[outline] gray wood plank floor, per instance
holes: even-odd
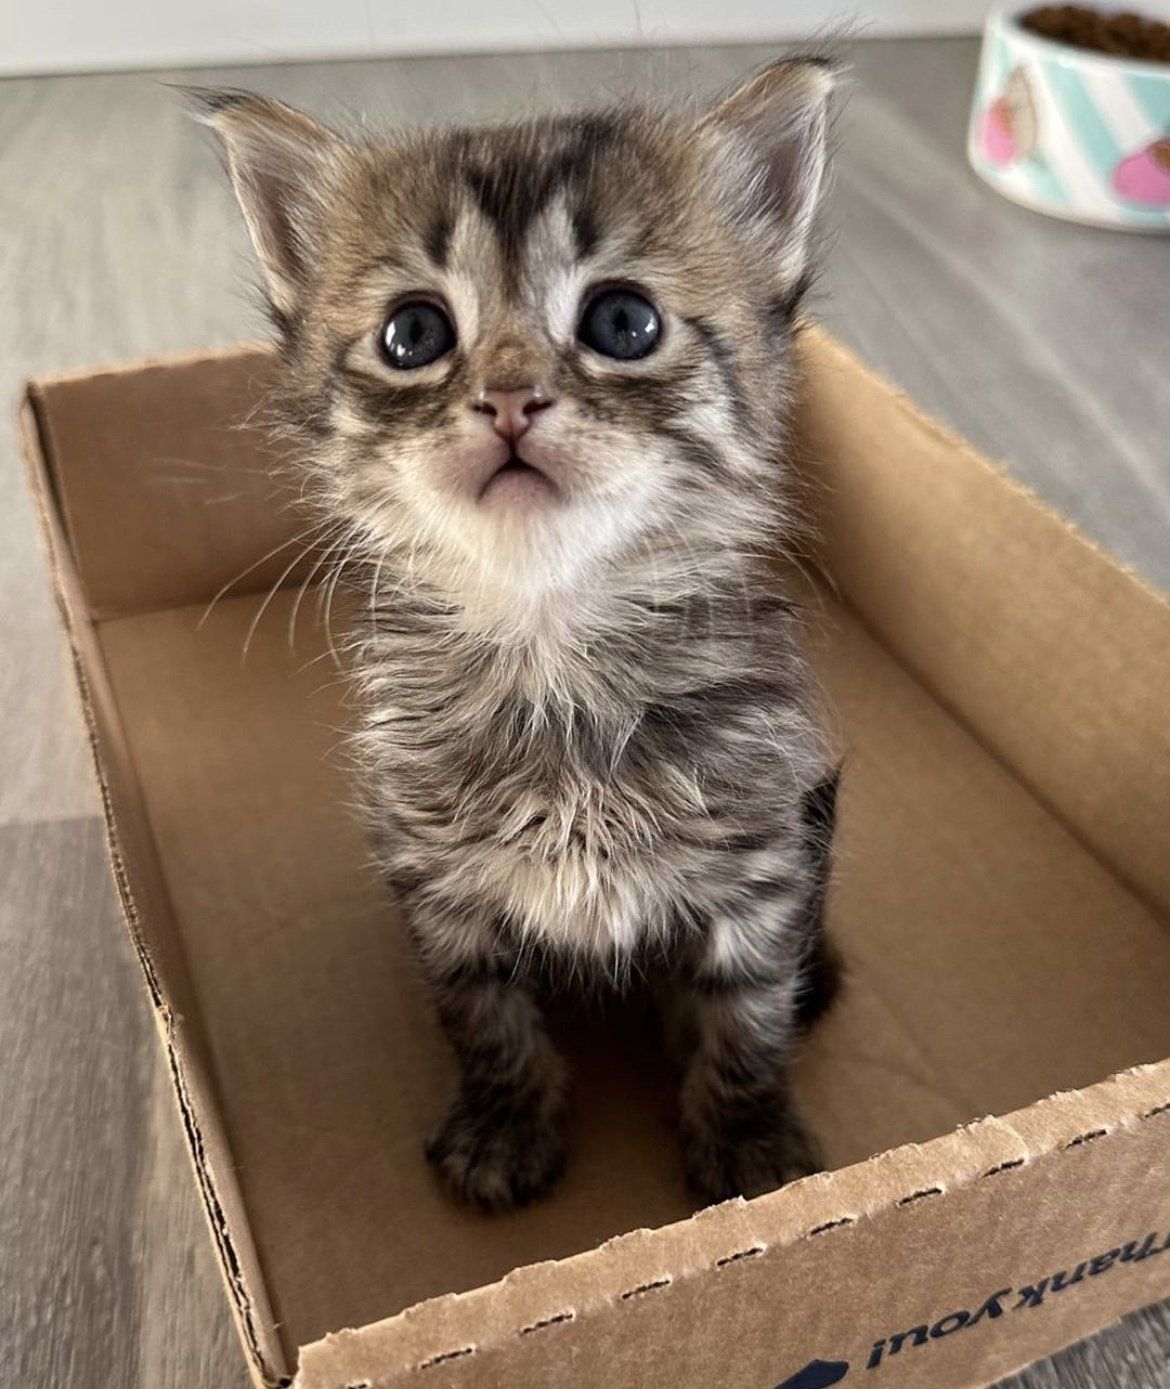
[[[246,1383],[180,1143],[155,1039],[113,904],[79,720],[46,586],[8,409],[0,426],[0,946],[7,966],[0,974],[0,1286],[0,1385],[112,1389],[233,1389]],[[969,40],[857,43],[851,105],[840,123],[840,150],[818,311],[830,326],[934,413],[995,455],[1155,583],[1170,589],[1170,241],[1094,231],[1043,220],[997,199],[962,164],[963,130],[977,49]],[[258,336],[244,236],[208,143],[181,114],[172,93],[146,75],[13,80],[0,84],[0,396],[11,402],[28,374]],[[759,48],[387,61],[163,75],[168,80],[254,85],[328,116],[359,112],[376,121],[481,117],[625,93],[711,92],[771,54]],[[1154,1308],[1013,1381],[1032,1389],[1170,1389],[1170,1313]]]

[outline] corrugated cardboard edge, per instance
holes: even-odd
[[[37,391],[47,387],[78,381],[89,381],[96,378],[136,375],[144,371],[163,370],[215,360],[245,359],[254,356],[271,356],[275,350],[270,342],[255,340],[175,353],[163,353],[140,358],[128,363],[109,363],[87,368],[80,368],[51,373],[43,373],[28,383],[28,391]]]
[[[295,1389],[352,1389],[389,1381],[388,1375],[426,1370],[614,1308],[629,1307],[680,1282],[715,1274],[728,1265],[821,1238],[847,1239],[863,1223],[895,1210],[911,1221],[927,1201],[977,1182],[998,1179],[1087,1144],[1105,1144],[1150,1121],[1170,1124],[1170,1060],[1128,1070],[1083,1090],[1058,1094],[1004,1118],[988,1117],[924,1144],[904,1146],[845,1169],[806,1179],[753,1201],[728,1202],[668,1228],[631,1232],[581,1255],[514,1271],[499,1282],[471,1292],[435,1298],[368,1327],[334,1333],[302,1349]]]
[[[893,383],[823,328],[809,324],[802,330],[802,339],[807,339],[815,350],[833,359],[891,398],[901,412],[935,442],[961,455],[965,463],[993,476],[1023,503],[1044,514],[1064,531],[1067,536],[1110,568],[1121,574],[1161,606],[1170,609],[1170,596],[1157,589],[1140,573],[1090,537],[1073,521],[1012,474],[1005,464],[980,451],[971,442],[930,415],[904,390]]]
[[[37,408],[38,383],[31,383],[21,410],[22,448],[37,511],[57,608],[66,636],[103,810],[107,851],[130,940],[145,982],[163,1046],[200,1199],[206,1217],[235,1323],[255,1382],[264,1389],[276,1389],[292,1382],[277,1334],[257,1254],[247,1229],[232,1229],[226,1214],[227,1190],[237,1188],[229,1163],[214,1162],[205,1136],[206,1118],[195,1096],[196,1083],[188,1063],[191,1024],[173,1008],[141,929],[139,907],[133,892],[119,834],[86,661],[82,654],[83,626],[90,625],[75,584],[71,582],[69,547],[53,494],[50,458],[51,442],[45,436]],[[241,356],[254,349],[238,349]]]

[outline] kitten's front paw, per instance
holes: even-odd
[[[503,1101],[495,1094],[489,1104],[477,1103],[475,1096],[462,1093],[426,1146],[426,1155],[442,1183],[460,1199],[492,1212],[523,1205],[547,1191],[559,1176],[564,1166],[567,1108],[562,1094],[528,1095]]]
[[[695,1192],[712,1204],[738,1196],[755,1197],[824,1168],[818,1145],[793,1114],[760,1115],[755,1123],[711,1121],[684,1123],[682,1138],[684,1163],[688,1182]]]

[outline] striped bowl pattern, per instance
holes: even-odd
[[[1069,47],[1029,33],[1016,20],[1027,8],[1016,4],[992,12],[987,23],[969,131],[968,156],[975,171],[1003,195],[1032,209],[1083,222],[1143,231],[1170,231],[1170,65],[1136,62]]]

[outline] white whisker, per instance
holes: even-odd
[[[246,577],[291,546],[305,540],[307,536],[314,534],[328,522],[318,522],[316,525],[282,542],[254,561],[234,577],[225,583],[213,596],[204,610],[196,626],[196,630],[201,630],[215,606],[226,594]],[[298,559],[302,557],[313,546],[310,544]]]

